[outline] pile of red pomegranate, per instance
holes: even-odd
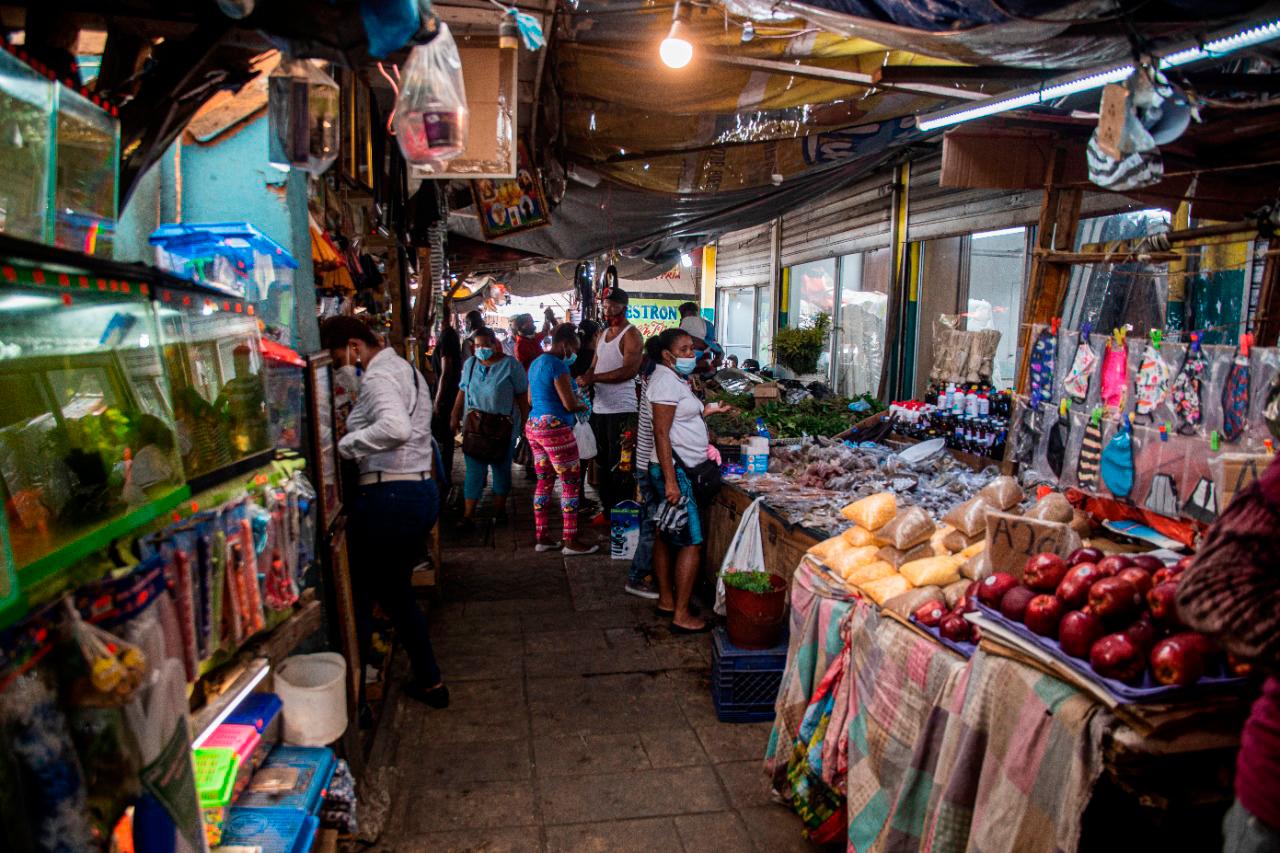
[[[1064,653],[1088,661],[1095,672],[1104,677],[1130,683],[1138,682],[1149,667],[1157,684],[1185,686],[1196,683],[1213,663],[1214,650],[1208,638],[1184,627],[1179,620],[1175,602],[1178,579],[1191,561],[1189,556],[1168,567],[1155,556],[1105,556],[1095,548],[1080,548],[1065,559],[1053,553],[1036,554],[1026,562],[1021,583],[1013,574],[998,571],[972,586],[960,604],[973,610],[972,598],[1043,637],[1055,639]],[[934,622],[944,637],[961,630],[949,613]],[[914,614],[919,622],[928,626],[937,609],[926,605]]]

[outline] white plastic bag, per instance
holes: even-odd
[[[404,69],[395,109],[394,127],[399,146],[407,162],[415,166],[438,166],[463,154],[467,146],[469,118],[461,61],[453,38],[447,24],[441,23],[439,34],[429,43],[414,47]]]
[[[573,428],[573,433],[579,449],[579,460],[584,461],[595,458],[598,452],[597,445],[593,430],[588,421],[578,421]]]
[[[761,498],[756,498],[744,512],[726,553],[720,569],[721,573],[732,571],[767,571],[764,561],[759,519]],[[725,589],[723,580],[717,575],[715,612],[722,616],[726,615],[725,603]]]

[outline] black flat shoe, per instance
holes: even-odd
[[[450,699],[448,687],[443,683],[433,688],[428,688],[415,680],[405,684],[404,693],[411,698],[424,703],[433,708],[444,709],[448,707]]]
[[[675,617],[675,609],[666,609],[655,606],[655,613],[662,617],[669,618]],[[696,604],[690,602],[689,609],[689,614],[695,617],[701,615],[701,608]]]

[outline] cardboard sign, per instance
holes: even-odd
[[[1032,519],[991,510],[986,515],[987,528],[985,553],[989,555],[994,570],[1009,572],[1021,581],[1025,564],[1028,558],[1038,553],[1053,552],[1065,558],[1082,544],[1079,536],[1068,524]]]
[[[1271,464],[1273,457],[1269,454],[1225,453],[1210,460],[1210,466],[1216,486],[1219,509],[1224,508],[1229,505],[1236,495],[1261,476],[1262,472]]]
[[[1124,85],[1111,84],[1104,87],[1099,110],[1099,124],[1096,138],[1100,149],[1109,157],[1115,160],[1121,160],[1125,154],[1121,142],[1128,112],[1127,101],[1129,91]]]
[[[637,503],[629,500],[620,502],[610,512],[610,552],[613,560],[632,560],[638,545],[642,507]]]

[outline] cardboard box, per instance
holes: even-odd
[[[754,399],[761,401],[775,400],[781,398],[781,390],[779,385],[775,382],[769,382],[756,385],[753,390]]]

